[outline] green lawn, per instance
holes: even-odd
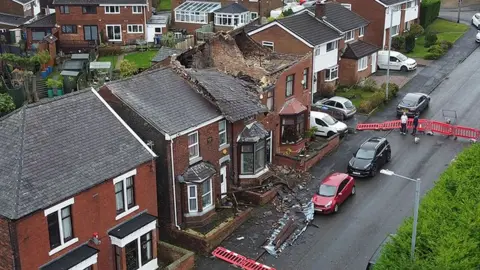
[[[102,56],[104,57],[99,57],[97,61],[100,62],[110,62],[112,63],[112,67],[114,70],[117,61],[117,57],[119,56]]]
[[[337,91],[336,94],[338,96],[344,97],[350,100],[356,108],[359,108],[360,106],[361,101],[366,100],[368,100],[374,93],[375,92],[366,91],[360,88],[351,88],[346,91]]]
[[[158,0],[157,10],[162,11],[167,10],[171,10],[171,0]]]
[[[425,32],[432,31],[437,33],[438,41],[444,40],[449,41],[453,43],[457,40],[468,30],[469,26],[461,23],[458,24],[450,21],[438,18],[432,24],[428,26]],[[428,52],[428,48],[424,48],[425,40],[423,35],[417,38],[415,47],[413,51],[406,55],[413,58],[424,58]]]
[[[125,55],[124,59],[128,60],[135,63],[136,64],[138,68],[147,68],[151,66],[151,60],[157,53],[157,51],[145,51],[143,52],[136,52]]]

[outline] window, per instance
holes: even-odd
[[[358,60],[358,71],[361,71],[366,69],[367,67],[368,60],[368,56],[366,56]]]
[[[226,120],[223,120],[219,122],[219,142],[220,146],[226,145],[227,143],[227,135],[226,124]]]
[[[254,144],[245,144],[241,146],[241,174],[252,175],[259,172],[264,169],[266,164],[265,159],[266,150],[265,145],[265,140],[261,140]]]
[[[319,56],[321,53],[321,49],[322,48],[318,47],[314,49],[314,52],[315,56]]]
[[[120,6],[105,6],[105,14],[120,14]]]
[[[390,28],[392,32],[391,35],[392,37],[398,35],[399,33],[399,25],[394,25],[396,26],[393,26]]]
[[[119,25],[108,25],[106,26],[107,30],[107,37],[109,40],[110,41],[120,41],[122,40],[121,31],[121,26]]]
[[[53,249],[65,244],[67,242],[73,238],[73,232],[71,212],[71,204],[65,207],[48,215],[47,217],[49,236],[50,244],[50,248]]]
[[[354,39],[354,34],[353,30],[351,31],[347,31],[345,35],[345,41],[350,41]]]
[[[96,6],[82,6],[82,13],[85,14],[95,14],[97,13]]]
[[[294,75],[292,74],[293,75],[288,75],[286,79],[286,91],[285,96],[288,97],[292,96],[293,95],[294,85]]]
[[[268,111],[273,111],[274,105],[274,95],[273,90],[267,92],[267,108],[270,110]]]
[[[304,89],[308,89],[308,77],[309,69],[307,68],[306,67],[303,71],[303,87]]]
[[[189,212],[196,212],[198,211],[197,202],[197,186],[195,185],[189,185],[188,187],[187,185],[188,201],[188,208]]]
[[[63,14],[68,14],[70,13],[69,8],[69,6],[60,6],[59,9],[60,9],[60,13]]]
[[[162,34],[162,28],[161,27],[157,27],[154,29],[155,33],[156,34]]]
[[[152,238],[152,233],[150,232],[147,233],[140,237],[141,247],[141,262],[143,266],[153,259],[153,255]]]
[[[256,12],[250,12],[251,18],[251,20],[256,20],[254,19],[258,18],[258,13]]]
[[[132,6],[132,13],[135,14],[142,14],[143,10],[143,7],[141,6]]]
[[[199,157],[199,147],[198,136],[198,132],[194,132],[194,133],[188,135],[188,142],[189,156],[190,160],[195,158],[198,157]]]
[[[332,41],[334,42],[327,43],[326,47],[326,51],[329,52],[338,48],[338,41]]]
[[[341,5],[346,8],[350,10],[351,10],[351,4],[344,4],[342,3]]]
[[[114,246],[115,264],[115,270],[122,270],[122,261],[121,252],[121,248],[117,246]]]
[[[126,265],[126,269],[129,270],[136,270],[139,268],[138,245],[138,239],[136,239],[126,245],[125,247]]]
[[[325,81],[332,81],[338,79],[338,66],[336,66],[325,70]]]
[[[262,46],[270,49],[273,51],[274,51],[274,42],[266,41],[262,41]]]
[[[85,25],[83,26],[84,30],[84,40],[88,41],[91,40],[98,40],[98,29],[96,25],[88,26],[90,25]]]
[[[400,11],[400,5],[395,5],[397,6],[392,7],[392,9],[394,12],[399,11]]]
[[[203,209],[204,209],[212,205],[212,189],[211,187],[212,183],[211,179],[209,180],[207,180],[202,183],[202,203]]]
[[[408,20],[406,23],[405,21],[404,31],[409,31],[410,29],[410,23]]]
[[[32,40],[35,41],[39,41],[43,40],[43,39],[48,33],[44,31],[36,31],[32,30]]]
[[[76,34],[77,32],[77,26],[75,25],[63,25],[61,29],[62,29],[62,33],[67,34]]]
[[[365,32],[365,27],[361,27],[360,29],[359,27],[359,37],[363,37]]]
[[[131,24],[127,25],[128,34],[129,33],[143,33],[143,26],[144,25]]]
[[[115,184],[116,211],[117,215],[123,213],[127,211],[135,206],[134,185],[134,180],[133,175],[124,179],[123,181],[121,180]]]
[[[208,13],[204,12],[184,11],[175,11],[175,20],[178,22],[195,23],[202,24],[206,24],[208,21]]]
[[[230,27],[240,26],[244,25],[250,22],[250,18],[247,11],[246,13],[236,14],[231,14],[215,13],[215,25],[224,26],[232,26]]]
[[[294,116],[282,117],[281,128],[281,143],[296,143],[302,139],[305,131],[305,115],[303,113]]]

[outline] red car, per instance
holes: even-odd
[[[354,195],[356,191],[355,188],[355,179],[347,174],[343,173],[333,173],[325,178],[321,183],[318,192],[313,196],[312,201],[314,205],[315,212],[323,213],[326,214],[339,211],[339,205],[343,203],[350,195]]]

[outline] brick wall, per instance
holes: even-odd
[[[97,14],[82,14],[82,6],[69,6],[70,13],[66,14],[60,13],[60,9],[57,5],[56,10],[56,19],[59,26],[60,40],[84,40],[84,34],[83,25],[97,25],[99,35],[103,34],[102,41],[107,34],[106,25],[110,24],[121,25],[122,35],[122,40],[117,43],[124,43],[130,40],[141,39],[145,39],[146,31],[146,26],[145,24],[151,16],[151,7],[149,11],[143,10],[148,14],[132,14],[132,6],[125,7],[121,5],[120,10],[120,14],[105,14],[105,7],[97,6]],[[142,24],[144,29],[144,33],[128,33],[127,24]],[[62,25],[77,25],[77,34],[70,34],[62,33],[61,28]]]
[[[269,41],[274,43],[274,51],[281,53],[293,54],[304,55],[309,52],[312,52],[312,48],[309,47],[299,40],[278,26],[275,25],[251,36],[251,38],[257,42],[261,45],[263,41]]]
[[[161,258],[162,262],[166,262],[168,264],[166,267],[167,270],[189,270],[194,269],[195,256],[193,252],[171,245],[165,242],[159,242],[158,245],[159,249],[163,252],[159,252],[159,258]]]
[[[367,69],[358,72],[358,60],[342,58],[340,62],[339,69],[340,74],[339,80],[339,84],[344,85],[351,85],[355,84],[359,82],[363,79],[371,75],[372,59],[371,55],[368,55]]]
[[[21,16],[23,17],[24,15],[23,5],[20,4],[11,0],[5,0],[7,1],[2,1],[2,3],[0,6],[0,12],[14,15]]]
[[[10,231],[9,226],[10,222],[6,219],[2,218],[0,218],[0,270],[9,270],[14,269],[14,264],[13,249],[11,244],[12,242],[10,236]]]
[[[99,249],[98,258],[98,269],[114,269],[113,253],[111,244],[107,231],[114,227],[118,224],[127,220],[146,209],[152,215],[157,215],[157,208],[155,182],[155,168],[150,161],[137,167],[137,174],[135,178],[135,196],[136,204],[141,208],[133,213],[117,221],[115,219],[116,215],[114,186],[112,180],[108,180],[94,187],[79,194],[74,197],[75,201],[72,207],[72,217],[74,237],[80,238],[78,242],[67,248],[51,256],[47,253],[50,251],[47,221],[43,211],[38,211],[22,219],[16,223],[19,252],[22,269],[37,269],[41,266],[77,247],[88,241],[92,236],[94,232],[98,232],[101,244],[95,247]]]

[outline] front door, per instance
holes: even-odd
[[[377,53],[373,53],[371,57],[371,73],[375,73],[376,72],[377,64]]]
[[[222,166],[220,170],[221,189],[221,197],[222,199],[227,195],[225,194],[227,191],[227,179],[226,166]]]

